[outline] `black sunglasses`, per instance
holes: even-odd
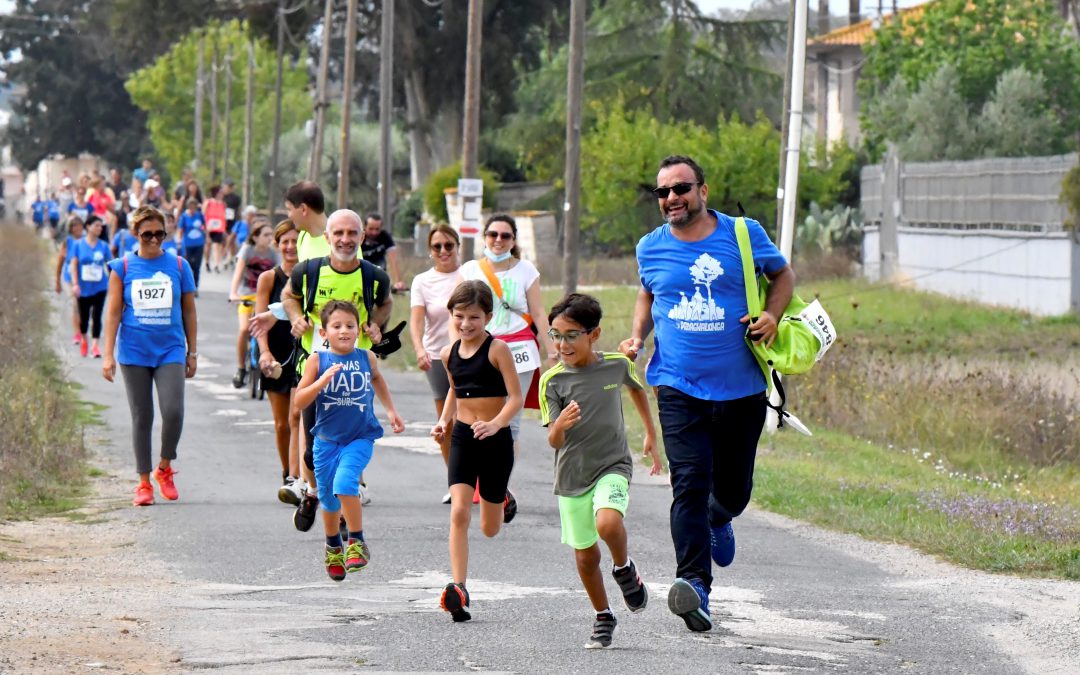
[[[148,242],[155,239],[162,242],[166,236],[166,232],[163,230],[157,230],[155,231],[143,231],[139,233],[139,238],[143,241]]]
[[[445,251],[448,252],[452,252],[455,248],[457,244],[450,242],[446,243],[435,243],[431,245],[432,250],[439,252]]]
[[[514,239],[514,234],[509,232],[486,231],[485,234],[486,237],[496,239],[500,239],[506,241]]]
[[[696,182],[682,182],[668,187],[660,187],[652,188],[651,191],[660,199],[666,199],[671,191],[680,196],[686,194],[695,186],[700,184]]]

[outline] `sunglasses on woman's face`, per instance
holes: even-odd
[[[166,235],[165,230],[157,230],[153,231],[143,231],[139,233],[139,238],[143,241],[148,242],[152,240],[163,241]]]
[[[514,239],[514,234],[510,232],[487,231],[485,234],[486,237],[492,239],[500,239],[504,241],[508,241]]]
[[[455,249],[456,245],[455,243],[435,243],[431,245],[432,250],[439,252],[451,252]]]

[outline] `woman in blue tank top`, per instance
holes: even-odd
[[[68,234],[64,241],[61,245],[58,254],[55,281],[55,293],[62,293],[62,284],[71,284],[70,267],[71,257],[74,251],[75,242],[82,238],[84,234],[84,227],[83,220],[74,216],[68,220]],[[81,344],[81,336],[77,303],[72,301],[72,325],[74,333],[73,343]]]

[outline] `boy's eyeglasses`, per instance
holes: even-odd
[[[485,236],[492,239],[500,239],[506,241],[512,240],[514,237],[513,233],[508,232],[486,231]]]
[[[431,245],[432,250],[439,252],[452,252],[455,248],[457,244],[451,243],[435,243]]]
[[[679,196],[684,195],[690,191],[695,186],[700,183],[695,182],[683,182],[667,187],[657,187],[650,190],[660,199],[666,199],[671,191]]]
[[[553,328],[548,330],[547,334],[553,342],[563,341],[564,342],[571,342],[576,340],[583,335],[589,334],[594,329],[590,328],[583,331],[573,330],[562,333],[560,333]]]
[[[163,241],[166,236],[166,232],[163,230],[158,230],[156,231],[143,231],[139,233],[139,238],[143,241],[148,242],[152,240]]]

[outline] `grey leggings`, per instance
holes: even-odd
[[[155,368],[121,364],[120,368],[123,376],[132,419],[132,437],[137,470],[139,474],[150,473],[152,469],[151,438],[154,419],[153,388],[157,388],[159,406],[162,417],[161,446],[161,458],[171,460],[176,459],[178,445],[183,425],[185,364],[169,363]]]
[[[524,400],[527,396],[535,370],[531,370],[522,373],[518,373],[519,382],[522,399]],[[520,433],[522,414],[524,408],[521,408],[512,419],[509,426],[512,434],[512,438],[516,441]]]

